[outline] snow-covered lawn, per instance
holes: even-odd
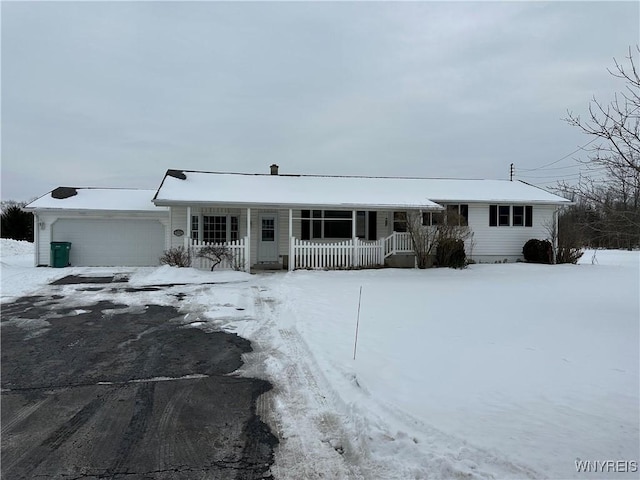
[[[323,373],[342,401],[348,404],[356,434],[379,439],[368,444],[375,458],[405,469],[397,478],[451,477],[455,472],[502,477],[580,478],[575,465],[576,459],[639,461],[639,252],[598,252],[599,264],[591,265],[589,254],[581,265],[551,266],[519,264],[475,265],[465,270],[390,270],[351,272],[299,272],[283,277],[277,293]],[[363,286],[356,361],[353,357],[359,286]],[[435,468],[427,459],[423,470],[415,461],[428,452],[443,463]],[[487,458],[476,455],[476,447],[486,452]],[[638,472],[629,472],[630,478],[638,478]],[[384,442],[385,434],[396,440]]]
[[[49,280],[73,273],[130,272],[132,285],[188,283],[158,291],[121,294],[115,301],[133,304],[176,303],[175,293],[186,293],[183,303],[184,323],[197,328],[223,328],[251,339],[255,352],[248,355],[241,374],[265,376],[275,387],[258,405],[281,440],[272,473],[279,479],[326,478],[397,479],[422,478],[638,478],[639,472],[578,474],[575,461],[622,461],[614,468],[632,470],[639,457],[640,253],[599,251],[594,265],[588,252],[580,265],[550,266],[520,264],[474,265],[462,271],[445,269],[275,273],[249,276],[238,272],[203,272],[176,268],[56,269],[31,267],[32,256],[17,255],[2,241],[2,301],[41,289]],[[360,286],[362,292],[356,360],[353,355]],[[90,293],[96,302],[109,293]],[[208,286],[205,282],[228,282]]]

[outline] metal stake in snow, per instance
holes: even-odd
[[[360,313],[361,298],[362,290],[362,286],[360,286],[359,297],[358,308],[357,315],[357,319],[355,335],[354,350],[354,354],[353,358],[355,361],[356,357],[356,353],[358,336],[359,321]]]

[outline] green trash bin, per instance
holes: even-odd
[[[71,246],[71,242],[50,242],[51,250],[51,266],[57,268],[65,267],[69,265],[69,255]]]

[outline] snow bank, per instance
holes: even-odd
[[[20,241],[9,239],[2,238],[0,241],[0,257],[4,258],[5,257],[19,255],[34,255],[34,243],[25,241]]]
[[[182,268],[165,265],[151,270],[138,271],[130,277],[129,282],[132,286],[159,285],[178,284],[198,284],[217,283],[240,282],[249,280],[251,275],[244,272],[224,270],[205,271],[192,268]]]

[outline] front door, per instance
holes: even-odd
[[[265,263],[278,262],[277,222],[277,218],[276,214],[260,214],[259,219],[258,257],[258,263]]]

